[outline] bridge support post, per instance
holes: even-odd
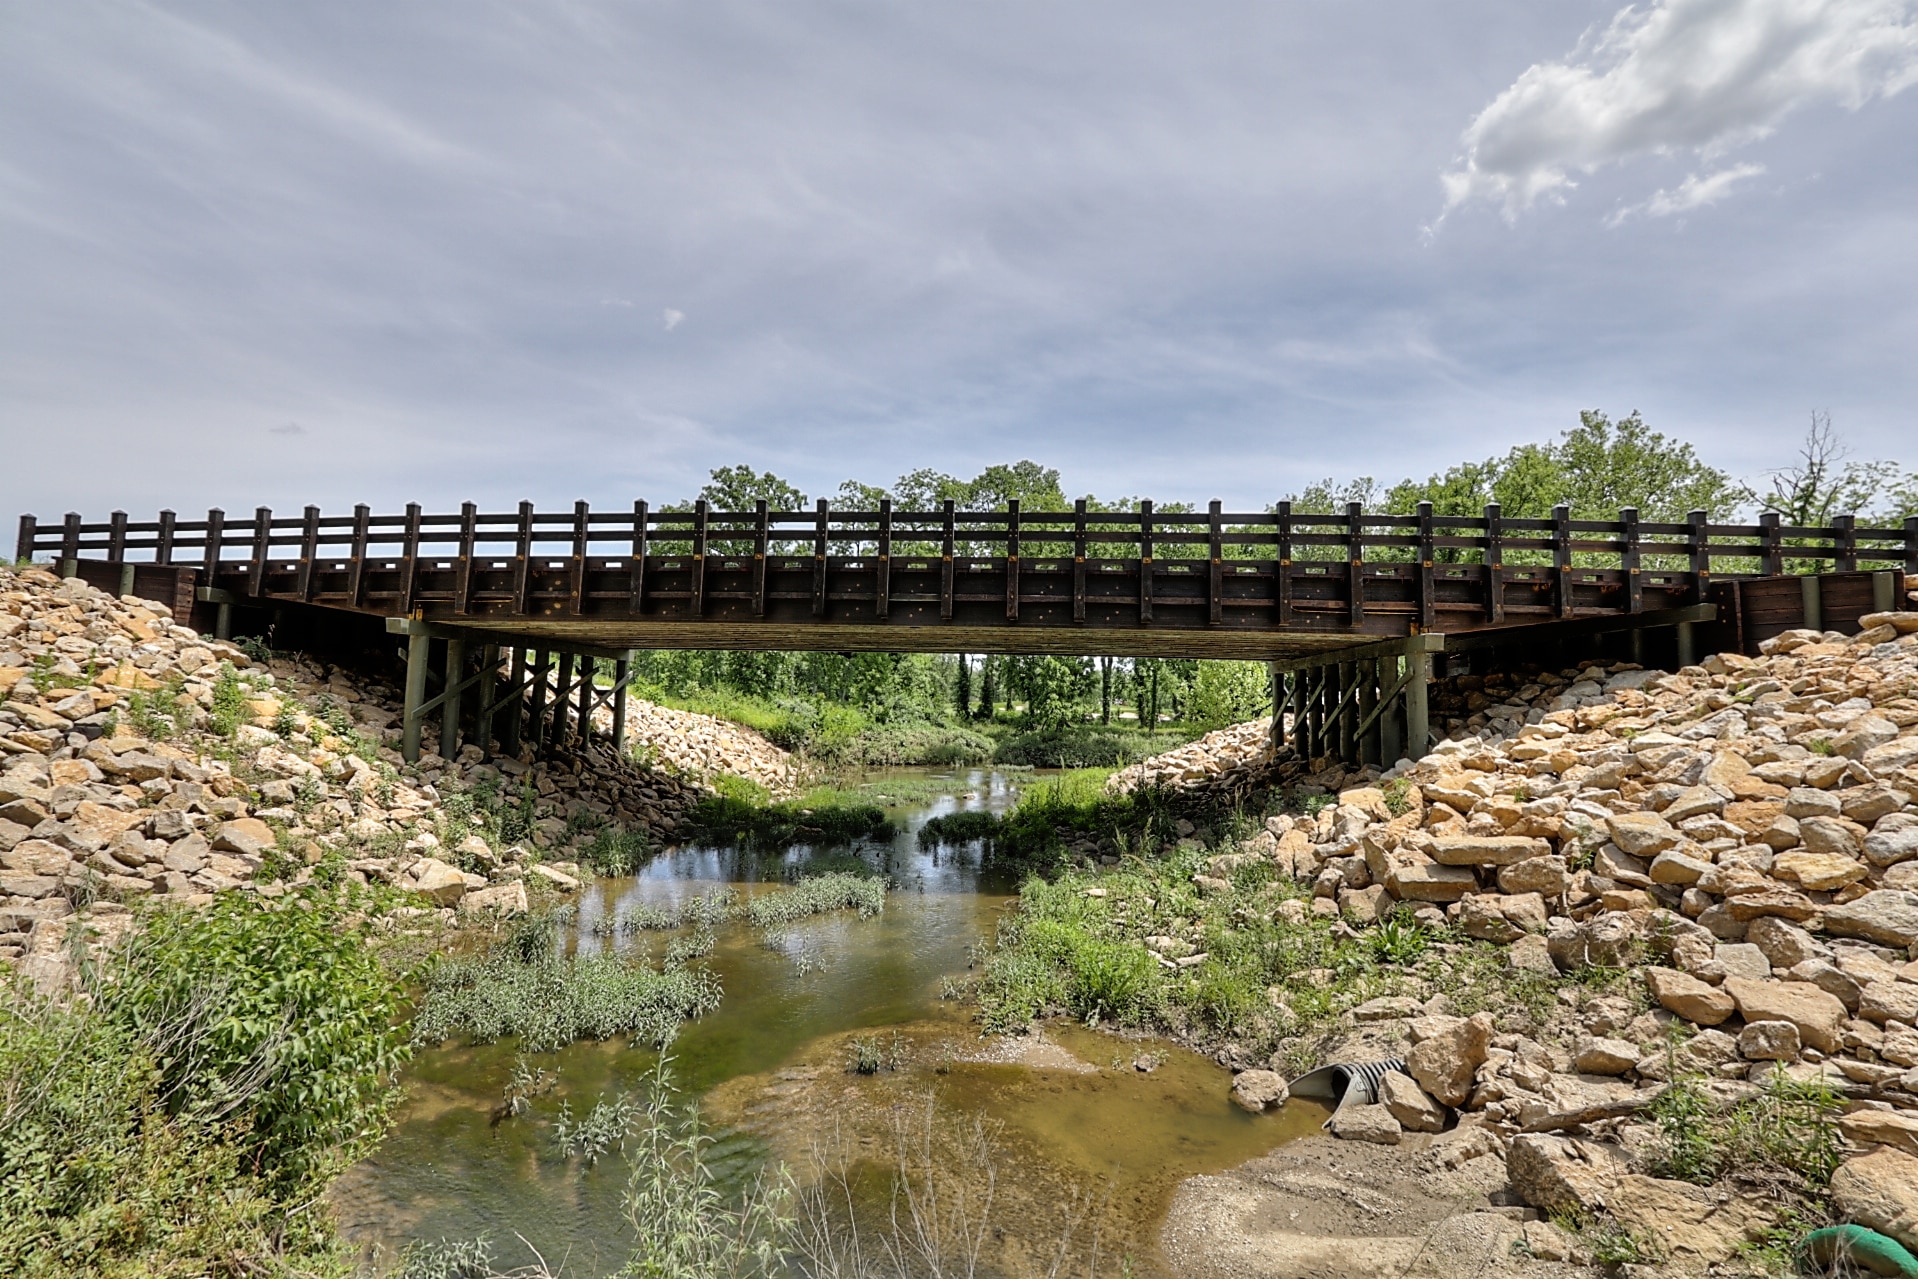
[[[1294,684],[1294,743],[1296,752],[1310,760],[1331,755],[1350,767],[1371,762],[1388,769],[1403,755],[1418,759],[1428,749],[1430,729],[1428,690],[1433,668],[1433,654],[1444,651],[1445,636],[1424,634],[1400,639],[1351,646],[1273,663],[1275,680],[1290,674]]]
[[[626,720],[628,697],[628,686],[631,676],[631,654],[615,662],[615,686],[612,705],[613,726],[612,731],[612,745],[616,754],[623,754],[626,734]]]
[[[582,751],[589,743],[592,736],[592,714],[594,707],[594,686],[597,662],[592,657],[582,656],[578,658],[579,678],[577,717],[577,745]]]
[[[466,641],[462,638],[450,637],[445,641],[444,698],[441,708],[441,724],[439,752],[442,758],[450,761],[457,756],[460,743],[461,694],[465,676]]]
[[[562,748],[568,737],[568,695],[573,691],[574,654],[567,650],[559,655],[558,669],[553,696],[553,710],[547,744],[554,749]]]
[[[523,723],[528,702],[524,692],[528,679],[527,649],[521,644],[514,644],[510,677],[511,699],[507,709],[506,721],[499,734],[502,752],[516,758],[520,750]]]
[[[534,653],[527,721],[533,745],[536,751],[545,742],[545,707],[550,656],[546,650],[542,649]]]
[[[407,659],[403,707],[402,756],[407,763],[416,763],[420,754],[422,707],[425,702],[431,639],[423,630],[408,635]],[[222,614],[231,607],[222,605]]]
[[[491,758],[494,720],[498,709],[497,700],[497,678],[501,647],[495,644],[482,645],[480,657],[480,677],[475,732],[475,744],[480,748],[483,758]]]

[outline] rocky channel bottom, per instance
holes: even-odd
[[[1829,1191],[1836,1214],[1918,1251],[1918,677],[1918,611],[1866,616],[1860,635],[1792,631],[1766,643],[1759,658],[1722,654],[1674,674],[1589,663],[1531,685],[1531,705],[1500,706],[1496,722],[1341,791],[1313,816],[1279,816],[1196,877],[1202,891],[1221,891],[1247,861],[1268,862],[1310,891],[1280,911],[1336,919],[1358,930],[1404,914],[1506,947],[1505,963],[1558,984],[1558,1012],[1531,1034],[1502,1033],[1494,1013],[1453,1016],[1446,996],[1380,998],[1349,1011],[1320,1051],[1325,1061],[1404,1059],[1370,1103],[1341,1106],[1326,1135],[1182,1187],[1165,1228],[1164,1245],[1185,1272],[1208,1275],[1511,1274],[1611,1260],[1616,1273],[1751,1273],[1742,1253],[1779,1226],[1780,1199],[1745,1184],[1702,1185],[1655,1176],[1662,1139],[1648,1112],[1670,1082],[1684,1078],[1719,1112],[1759,1096],[1775,1075],[1827,1084],[1843,1101],[1833,1121],[1844,1150]],[[1229,789],[1235,771],[1336,781],[1336,764],[1245,756],[1205,768],[1189,758],[1137,770],[1185,775],[1196,788]],[[1284,1104],[1287,1082],[1272,1069],[1239,1072],[1234,1093],[1249,1110]],[[1559,1227],[1596,1224],[1626,1232],[1635,1262],[1595,1256],[1588,1239]],[[1578,978],[1623,970],[1626,992],[1588,998]],[[1188,957],[1198,938],[1146,938],[1168,965]]]

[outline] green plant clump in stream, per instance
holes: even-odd
[[[516,1035],[526,1051],[552,1051],[583,1038],[604,1039],[621,1033],[660,1048],[671,1041],[682,1023],[717,1009],[722,993],[718,976],[707,969],[671,964],[659,970],[617,954],[582,958],[559,955],[550,920],[528,919],[482,957],[445,959],[429,973],[413,1026],[416,1041],[430,1044],[458,1037],[482,1043]]]
[[[793,922],[802,918],[843,909],[855,909],[862,918],[880,913],[884,908],[887,885],[883,878],[836,872],[802,880],[791,890],[754,897],[746,906],[746,917],[756,927],[767,928]]]
[[[938,816],[927,821],[919,830],[917,838],[921,846],[928,847],[938,844],[955,844],[996,839],[1002,827],[1002,819],[996,814],[982,810],[963,810]]]
[[[769,804],[731,789],[701,799],[688,818],[693,829],[715,839],[730,839],[749,846],[780,847],[798,843],[825,844],[889,838],[895,829],[883,809],[839,790],[817,789],[798,799]]]
[[[81,965],[82,998],[48,1002],[15,975],[0,975],[0,1266],[0,1273],[30,1277],[345,1273],[350,1266],[322,1216],[307,1210],[337,1172],[368,1151],[384,1131],[407,1046],[397,1023],[401,987],[375,960],[363,929],[331,900],[302,894],[271,900],[227,893],[205,909],[156,916],[96,970]]]

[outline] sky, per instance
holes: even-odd
[[[1024,457],[1061,469],[1068,491],[1262,507],[1320,477],[1421,475],[1575,427],[1581,408],[1643,416],[1742,478],[1785,464],[1818,410],[1859,456],[1918,465],[1918,0],[1326,0],[974,0],[961,6],[829,0],[426,0],[407,3],[0,1],[0,514],[321,507],[621,505],[686,497],[723,464],[774,470],[813,496],[926,466],[962,475]]]

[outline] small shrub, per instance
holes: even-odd
[[[553,1131],[555,1148],[564,1158],[583,1157],[589,1165],[594,1165],[602,1154],[616,1147],[623,1149],[628,1135],[644,1110],[640,1104],[622,1094],[611,1099],[601,1096],[583,1119],[575,1119],[569,1102],[562,1102],[560,1115],[555,1121]]]
[[[869,1076],[885,1071],[890,1072],[899,1070],[904,1062],[904,1052],[900,1037],[895,1030],[888,1041],[875,1035],[855,1037],[848,1045],[848,1069],[850,1073]]]
[[[983,810],[964,810],[937,816],[927,821],[919,830],[917,838],[922,848],[939,844],[960,844],[996,838],[1002,826],[1000,816]]]

